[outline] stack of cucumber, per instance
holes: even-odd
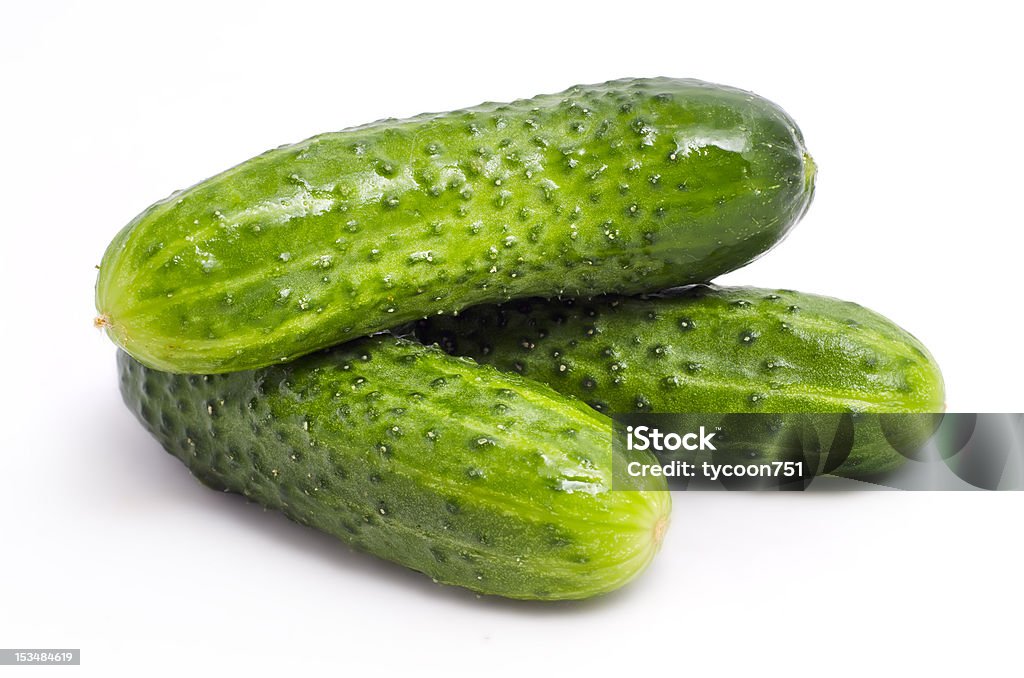
[[[658,78],[616,81],[508,103],[378,122],[274,149],[152,205],[118,233],[103,257],[96,291],[97,323],[118,346],[123,399],[147,428],[206,485],[238,494],[443,583],[514,598],[559,599],[590,597],[617,588],[642,571],[659,548],[669,522],[670,497],[661,478],[646,478],[630,490],[612,486],[612,412],[934,412],[943,409],[942,377],[923,345],[892,322],[852,303],[797,292],[707,285],[714,277],[747,264],[780,241],[811,203],[816,171],[795,123],[775,104],[744,91],[697,81]],[[883,471],[895,461],[870,449],[849,457],[850,470]]]

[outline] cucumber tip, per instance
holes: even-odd
[[[811,155],[806,152],[803,153],[804,175],[805,183],[812,186],[816,179],[817,173],[817,166]]]
[[[653,527],[653,539],[655,547],[659,547],[663,540],[668,528],[669,520],[668,513],[658,518]]]

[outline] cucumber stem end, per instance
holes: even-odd
[[[658,518],[653,527],[653,538],[655,549],[659,547],[663,540],[668,528],[669,520],[668,513]]]

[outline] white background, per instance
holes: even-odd
[[[1009,493],[675,494],[674,526],[648,574],[617,594],[582,604],[525,604],[476,597],[358,553],[238,499],[205,490],[146,434],[119,402],[112,345],[91,327],[94,267],[114,232],[150,202],[270,147],[366,121],[526,96],[624,76],[698,77],[753,90],[781,104],[799,121],[820,170],[816,202],[801,226],[772,254],[722,280],[819,292],[858,301],[896,320],[928,344],[944,370],[951,411],[1024,411],[1021,316],[1022,171],[1020,18],[1009,15],[1015,3],[639,2],[573,4],[522,0],[451,5],[438,2],[217,3],[11,2],[0,9],[0,290],[3,300],[0,478],[0,647],[81,647],[82,667],[18,670],[35,675],[265,674],[317,669],[336,675],[494,675],[802,674],[1008,674],[1019,670],[1022,495]]]

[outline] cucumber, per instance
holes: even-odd
[[[416,338],[428,344],[437,343],[451,354],[465,356],[548,384],[560,392],[581,398],[597,410],[608,413],[655,412],[702,413],[937,413],[945,409],[942,374],[925,347],[914,337],[884,317],[856,304],[826,297],[783,290],[697,285],[645,297],[608,296],[587,301],[547,301],[538,299],[478,307],[461,313],[457,318],[432,318],[415,323]],[[906,459],[885,441],[876,418],[867,417],[860,427],[854,417],[855,445],[843,464],[828,471],[861,478],[892,470]]]
[[[582,599],[618,588],[645,568],[658,549],[667,524],[671,498],[663,483],[650,478],[643,484],[612,486],[611,422],[607,417],[542,385],[405,340],[380,334],[280,366],[223,375],[182,375],[152,370],[119,351],[120,386],[126,404],[171,454],[182,460],[199,480],[212,488],[239,493],[296,521],[334,535],[350,545],[424,573],[440,582],[515,599]]]
[[[693,80],[655,78],[576,87],[562,93],[403,120],[385,120],[272,150],[152,205],[117,234],[102,260],[96,289],[97,325],[141,363],[170,372],[216,373],[267,366],[424,316],[453,312],[475,304],[525,297],[643,292],[711,278],[744,265],[776,244],[803,214],[812,197],[815,170],[796,125],[779,107],[748,92]]]

